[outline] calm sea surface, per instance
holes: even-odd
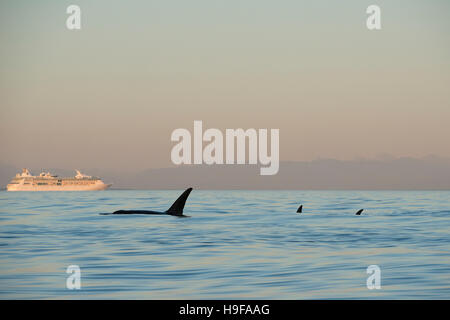
[[[366,298],[403,299],[426,298],[450,299],[450,192],[438,191],[192,191],[184,211],[192,218],[179,218],[171,216],[103,216],[99,212],[110,212],[120,209],[143,209],[166,210],[182,191],[132,191],[112,190],[99,192],[0,192],[0,298],[51,299],[55,298],[82,299],[120,298],[135,299],[208,299],[242,298],[281,299]],[[81,290],[66,289],[67,268],[70,264],[81,267]],[[368,265],[378,265],[381,269],[381,290],[369,290],[366,285]],[[295,213],[299,204],[305,205],[301,216]],[[354,216],[359,208],[365,209],[361,216]]]

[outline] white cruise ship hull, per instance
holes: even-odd
[[[32,185],[27,185],[21,184],[7,185],[7,191],[92,191],[105,190],[109,188],[112,184],[107,184],[103,183],[97,183],[90,185]]]

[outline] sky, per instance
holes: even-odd
[[[340,1],[267,1],[263,0],[123,1],[99,0],[43,1],[3,0],[0,4],[0,162],[20,167],[104,168],[116,170],[171,167],[170,152],[175,143],[170,141],[172,130],[184,127],[193,132],[193,120],[202,120],[204,128],[217,128],[224,132],[228,128],[275,128],[280,130],[280,161],[305,161],[320,158],[348,159],[377,157],[387,154],[397,157],[450,156],[450,2],[445,0],[375,1],[354,0]],[[372,4],[380,5],[382,30],[370,31],[366,28],[366,8]],[[72,4],[81,6],[82,30],[68,30],[66,8]]]

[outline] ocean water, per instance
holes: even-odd
[[[137,191],[111,190],[98,192],[0,192],[0,299],[7,299],[242,299],[450,299],[450,191],[192,191],[184,211],[190,218],[167,216],[103,216],[98,213],[126,209],[166,210],[182,191]],[[81,290],[69,290],[66,286],[68,265],[79,265],[81,272]],[[366,283],[369,276],[366,272],[368,265],[378,265],[381,271],[381,289],[368,290]],[[295,214],[300,203],[304,206],[302,215]],[[359,208],[365,209],[361,216],[354,216]]]

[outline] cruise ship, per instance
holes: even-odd
[[[69,177],[61,178],[48,172],[43,172],[38,176],[33,176],[27,169],[23,169],[22,173],[18,173],[10,182],[7,186],[7,191],[83,191],[104,190],[110,187],[112,184],[106,184],[99,178],[85,175],[76,170],[77,174],[75,177]]]

